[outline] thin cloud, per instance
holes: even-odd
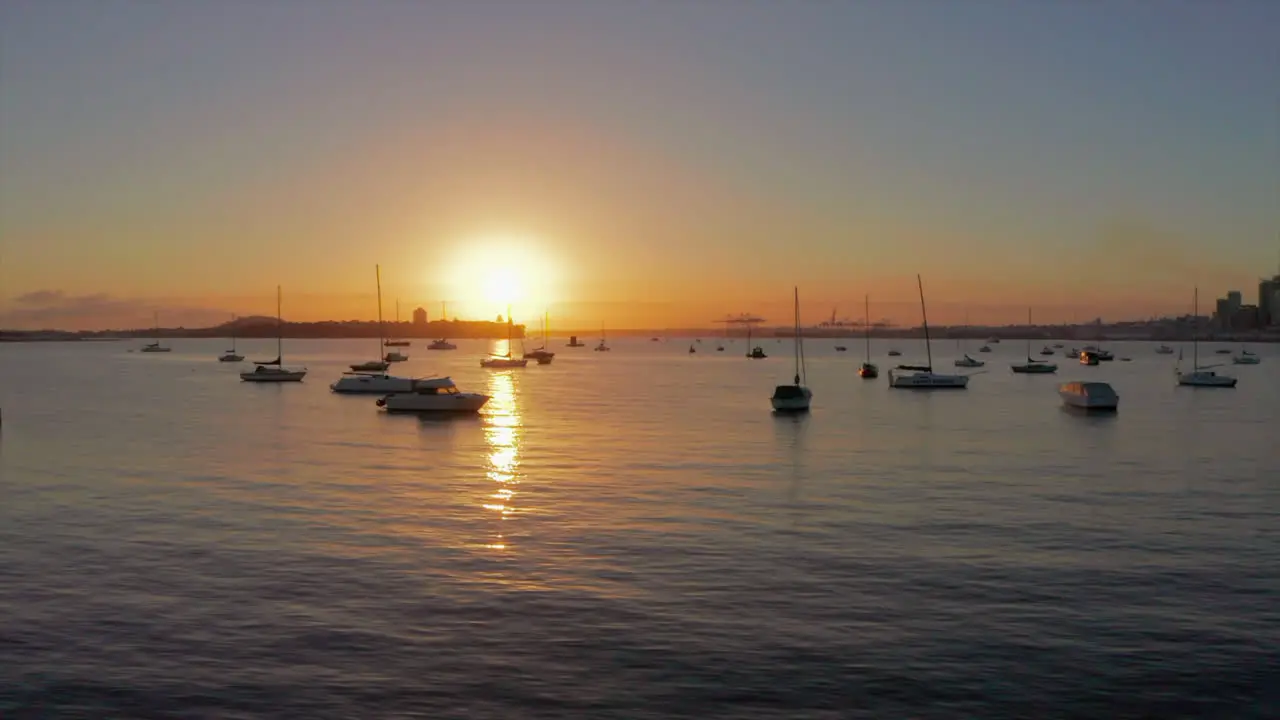
[[[45,289],[25,293],[12,298],[10,310],[0,312],[0,327],[21,330],[47,330],[58,329],[81,330],[133,329],[148,326],[158,303],[132,298],[118,298],[105,293],[70,295],[60,290]],[[162,324],[167,326],[204,327],[224,322],[229,316],[225,311],[188,307],[170,307],[164,310]]]

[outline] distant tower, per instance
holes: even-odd
[[[420,327],[425,327],[428,323],[427,311],[423,308],[419,307],[414,310],[413,315],[413,325]]]

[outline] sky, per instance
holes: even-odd
[[[931,322],[1013,323],[1031,308],[1043,323],[1185,313],[1196,285],[1207,298],[1240,288],[1248,301],[1280,261],[1280,2],[1261,0],[1127,2],[670,0],[226,0],[0,0],[0,328],[147,327],[156,311],[165,325],[205,325],[238,314],[273,314],[275,286],[283,286],[286,319],[375,318],[374,265],[381,265],[384,314],[449,301],[449,315],[488,319],[511,303],[518,321],[549,311],[559,326],[691,327],[731,313],[752,312],[787,323],[793,285],[800,288],[804,322],[861,314],[866,294],[875,318],[918,324],[915,274],[923,275]]]

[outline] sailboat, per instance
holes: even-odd
[[[774,411],[780,413],[801,413],[809,411],[813,392],[805,385],[805,368],[802,337],[800,327],[798,305],[798,286],[794,291],[794,337],[793,341],[795,362],[795,372],[793,384],[776,386],[771,402]]]
[[[233,314],[233,319],[231,325],[231,349],[227,351],[217,359],[221,362],[240,362],[244,360],[244,356],[237,353],[236,348],[236,331],[235,324],[237,319]]]
[[[449,342],[447,338],[442,337],[428,344],[428,350],[453,350],[457,349],[456,344]],[[447,317],[446,310],[446,303],[442,300],[441,307],[441,322],[443,327]]]
[[[548,337],[549,313],[545,313],[543,320],[543,342],[541,347],[532,351],[524,353],[523,357],[526,359],[533,359],[540,365],[550,364],[555,357],[555,353],[548,350]]]
[[[601,336],[599,344],[594,349],[595,352],[607,352],[612,350],[606,343],[605,329],[603,323],[602,325]]]
[[[171,348],[167,346],[161,345],[159,336],[158,311],[154,315],[154,328],[153,333],[154,341],[143,346],[139,351],[149,353],[170,352]]]
[[[889,371],[890,386],[894,388],[913,389],[965,389],[969,380],[969,376],[938,374],[933,372],[930,340],[927,321],[927,313],[924,299],[922,281],[918,274],[917,279],[921,302],[923,327],[925,336],[928,365],[921,366],[900,365]]]
[[[965,351],[962,358],[954,361],[954,365],[958,367],[968,367],[970,368],[983,367],[986,363],[983,361],[972,358]],[[959,349],[964,349],[963,339],[957,339],[957,345]],[[985,346],[980,352],[990,352],[990,348]],[[966,332],[968,327],[968,319],[966,313],[966,319],[965,326]]]
[[[1011,369],[1015,373],[1032,374],[1049,374],[1056,373],[1058,368],[1056,364],[1043,361],[1036,360],[1031,357],[1031,342],[1028,336],[1027,343],[1027,358],[1025,363],[1019,363],[1011,365]],[[1028,312],[1028,327],[1031,328],[1031,310],[1029,307]]]
[[[1233,357],[1233,363],[1239,365],[1255,365],[1260,364],[1260,356],[1250,352],[1246,347],[1242,345],[1240,354]]]
[[[750,359],[765,359],[767,356],[760,345],[752,346],[752,326],[749,322],[746,324],[747,338],[746,346],[750,349],[745,356]]]
[[[508,334],[507,339],[507,352],[503,355],[492,355],[479,361],[482,368],[522,368],[527,366],[528,360],[523,358],[517,358],[512,355],[511,351],[513,339],[512,336],[513,325],[509,307],[508,306],[507,319]]]
[[[1236,387],[1237,382],[1235,378],[1223,375],[1219,375],[1208,368],[1216,367],[1216,365],[1202,367],[1198,365],[1198,327],[1193,324],[1193,367],[1191,371],[1185,373],[1175,368],[1179,386],[1230,388]],[[1193,298],[1193,309],[1192,322],[1195,323],[1198,315],[1198,288],[1196,288]]]
[[[415,382],[414,378],[391,376],[386,371],[389,366],[389,362],[376,360],[349,366],[352,371],[343,373],[342,377],[330,385],[331,392],[342,394],[383,394],[405,392],[412,392]],[[379,341],[378,345],[379,351],[384,345],[380,284],[380,267],[375,265],[375,274],[377,289]]]
[[[306,368],[290,369],[283,366],[282,340],[281,297],[281,290],[278,285],[277,290],[277,358],[271,361],[255,361],[256,368],[252,371],[244,372],[240,374],[241,381],[260,382],[300,382],[306,374]]]
[[[871,325],[869,317],[869,294],[864,297],[864,319],[865,341],[865,358],[858,371],[859,376],[865,379],[873,379],[878,377],[878,367],[870,361],[871,349]]]
[[[387,338],[383,343],[385,347],[407,347],[411,345],[410,341],[406,340],[395,340]],[[395,327],[399,328],[400,323],[399,314],[399,301],[397,298],[396,303],[396,323]],[[401,359],[407,359],[407,356],[406,356]]]
[[[389,362],[382,360],[375,360],[362,363],[354,364],[349,366],[352,371],[361,372],[382,372],[387,370],[389,366]],[[379,352],[383,346],[384,340],[383,328],[384,328],[381,305],[380,286],[380,267],[375,264],[375,275],[377,291],[379,340],[378,344]]]

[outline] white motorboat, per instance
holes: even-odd
[[[966,367],[970,368],[983,367],[986,362],[975,359],[966,354],[962,358],[954,361],[954,365],[958,367]]]
[[[1242,348],[1241,353],[1233,357],[1233,363],[1239,365],[1255,365],[1260,364],[1260,357],[1257,355],[1250,352],[1246,349]]]
[[[1074,381],[1061,384],[1058,389],[1058,393],[1064,404],[1069,407],[1091,411],[1115,411],[1118,407],[1119,397],[1108,383],[1102,382],[1088,382]]]
[[[921,277],[917,275],[922,311],[922,317],[928,360],[928,365],[920,366],[900,365],[888,372],[890,387],[906,389],[962,389],[967,387],[969,376],[939,374],[933,372],[931,353],[931,343],[928,330],[927,317]]]
[[[1164,354],[1166,355],[1175,353],[1172,347],[1162,344],[1156,348],[1155,353],[1158,354]]]
[[[1198,329],[1193,323],[1193,363],[1191,371],[1183,372],[1179,369],[1175,368],[1179,386],[1215,388],[1234,388],[1238,382],[1234,377],[1219,375],[1210,369],[1217,365],[1205,366],[1198,366]],[[1193,294],[1193,311],[1192,318],[1196,318],[1198,313],[1198,287]]]
[[[1218,374],[1210,370],[1201,368],[1188,372],[1178,374],[1178,385],[1183,386],[1223,388],[1234,388],[1237,383],[1236,378]]]
[[[528,360],[524,358],[517,358],[512,355],[511,351],[513,339],[512,335],[513,327],[513,323],[510,312],[510,307],[508,307],[507,318],[508,331],[507,346],[507,353],[503,355],[493,355],[480,361],[481,367],[493,369],[522,368],[527,366]]]
[[[1014,373],[1025,374],[1049,374],[1056,373],[1057,369],[1057,365],[1052,363],[1036,360],[1031,357],[1031,342],[1028,337],[1026,344],[1027,358],[1025,363],[1011,364],[1011,368]],[[1052,355],[1053,351],[1050,348],[1046,347],[1041,351],[1041,355]],[[1031,310],[1029,307],[1028,312],[1028,327],[1032,327]]]
[[[868,379],[874,379],[878,377],[878,367],[870,361],[871,343],[871,325],[869,317],[869,294],[864,297],[864,318],[865,340],[865,358],[858,371],[859,378]]]
[[[1110,351],[1105,350],[1100,347],[1091,345],[1087,345],[1081,351],[1093,354],[1099,362],[1114,361],[1115,357]]]
[[[435,351],[456,350],[457,348],[456,344],[450,342],[443,338],[431,342],[426,349]]]
[[[241,380],[248,382],[300,382],[305,376],[307,372],[306,368],[293,369],[283,366],[282,339],[281,300],[281,288],[277,286],[277,358],[271,361],[255,361],[255,370],[240,373]]]
[[[541,347],[523,354],[524,359],[530,359],[535,360],[537,364],[542,365],[551,364],[556,354],[548,349],[548,339],[549,313],[544,314],[543,325],[543,343]]]
[[[236,344],[235,323],[237,318],[233,316],[232,325],[231,344],[232,346],[230,350],[225,351],[223,355],[219,356],[218,360],[221,362],[240,362],[244,360],[244,356],[239,354],[236,349]]]
[[[171,351],[171,348],[160,343],[160,338],[158,322],[158,312],[154,314],[154,326],[153,335],[156,340],[143,346],[139,351],[146,353],[166,353]]]
[[[392,376],[384,373],[347,372],[336,382],[330,385],[331,392],[343,394],[386,394],[406,392],[412,392],[415,380],[410,378]]]
[[[794,330],[793,342],[795,361],[795,372],[793,384],[776,386],[771,399],[771,404],[774,411],[780,413],[801,413],[809,411],[813,392],[805,384],[805,368],[802,336],[800,330],[798,310],[798,288],[794,288]]]
[[[409,356],[393,350],[387,353],[383,358],[384,362],[388,363],[403,362],[408,360]]]
[[[1051,356],[1055,354],[1054,350],[1048,346],[1044,346],[1040,352],[1040,355],[1045,356]]]
[[[478,393],[461,392],[449,377],[413,379],[410,390],[388,394],[375,402],[377,406],[383,408],[388,412],[425,413],[477,413],[488,401],[490,396]]]

